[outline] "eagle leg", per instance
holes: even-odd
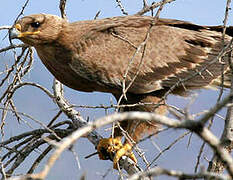
[[[112,156],[113,158],[113,167],[114,169],[118,169],[117,166],[118,161],[120,160],[122,156],[126,156],[128,157],[136,163],[137,163],[137,160],[135,156],[132,151],[132,147],[129,143],[125,143],[123,146],[121,140],[122,137],[120,136],[118,136],[114,138],[110,137],[111,138],[104,138],[100,140],[98,145],[97,148],[98,153],[101,160],[106,160],[111,159]]]

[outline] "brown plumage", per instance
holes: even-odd
[[[187,79],[187,81],[183,81],[175,87],[174,93],[183,94],[186,90],[206,87],[213,84],[217,85],[221,82],[218,80],[222,72],[223,62],[227,62],[227,56],[223,57],[221,61],[211,62],[216,57],[223,47],[222,40],[222,27],[218,26],[201,26],[182,21],[167,19],[159,19],[156,21],[153,17],[137,16],[131,16],[119,17],[70,23],[65,20],[53,15],[41,14],[27,16],[19,20],[10,34],[11,38],[17,38],[30,45],[34,46],[41,60],[51,73],[61,82],[71,88],[81,91],[89,92],[96,91],[112,93],[118,100],[121,95],[124,81],[126,87],[134,80],[127,92],[127,100],[123,100],[121,104],[132,104],[142,102],[150,102],[155,103],[160,102],[164,94],[180,80]],[[141,138],[144,133],[154,132],[158,129],[156,124],[137,122],[130,122],[125,121],[122,125],[136,142]],[[156,109],[151,105],[149,106],[139,106],[131,108],[124,108],[123,111],[130,111],[134,110],[155,112],[163,115],[166,111],[166,106],[160,106]],[[229,27],[225,39],[225,45],[228,43],[233,35],[233,28]],[[117,127],[115,131],[115,136],[122,136],[120,131]],[[100,159],[106,159],[102,153]],[[227,71],[226,64],[223,69]]]

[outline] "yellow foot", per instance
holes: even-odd
[[[113,158],[114,154],[112,154],[116,152],[123,147],[122,142],[121,144],[121,139],[119,138],[104,138],[100,140],[98,145],[97,147],[98,155],[99,153],[99,158],[102,160],[106,160],[111,159],[111,155]]]
[[[111,159],[111,157],[115,157],[113,159],[113,167],[118,170],[117,166],[118,162],[121,158],[122,156],[126,156],[133,160],[136,164],[137,162],[137,160],[132,151],[132,147],[131,145],[127,143],[123,145],[122,145],[120,136],[116,138],[107,138],[101,139],[97,147],[97,150],[99,154],[99,158],[103,160]]]
[[[135,156],[132,151],[132,146],[130,144],[126,143],[127,144],[124,144],[122,148],[117,151],[114,157],[113,164],[113,168],[118,169],[118,165],[117,167],[118,161],[122,158],[120,157],[126,156],[130,158],[132,160],[137,164],[137,160]]]

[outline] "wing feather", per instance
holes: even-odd
[[[102,23],[100,19],[96,26],[85,33],[75,44],[77,54],[70,64],[77,73],[81,71],[89,72],[89,80],[97,81],[101,85],[118,89],[121,91],[122,85],[127,69],[128,71],[126,78],[126,87],[132,80],[138,70],[137,76],[129,91],[136,94],[140,94],[152,92],[161,89],[173,86],[181,79],[185,79],[190,76],[194,76],[182,84],[189,88],[200,88],[208,85],[212,81],[221,75],[222,64],[218,61],[209,65],[222,48],[221,39],[222,33],[200,26],[181,21],[161,19],[152,27],[148,38],[146,44],[144,52],[142,44],[145,40],[148,30],[151,26],[152,18],[133,16],[126,18],[105,19]],[[78,61],[81,61],[83,69],[76,65]],[[196,73],[207,66],[209,66],[202,73]],[[230,36],[226,36],[226,43],[230,40]]]

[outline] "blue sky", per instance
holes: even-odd
[[[178,0],[167,5],[163,10],[160,17],[184,20],[203,25],[221,25],[224,17],[226,0]],[[98,160],[97,156],[86,160],[84,157],[95,151],[92,144],[83,138],[78,141],[75,148],[79,156],[82,168],[79,171],[73,156],[70,152],[65,152],[50,173],[48,179],[65,179],[74,180],[85,172],[88,179],[101,179],[100,174],[104,174],[107,170],[112,168],[111,162]],[[18,111],[25,112],[40,120],[45,123],[51,120],[58,110],[56,106],[43,92],[31,87],[26,87],[16,93],[14,98]],[[120,9],[116,7],[116,2],[112,0],[69,0],[67,3],[67,14],[69,21],[85,20],[92,19],[99,10],[101,10],[99,18],[118,16],[122,15]],[[186,170],[193,173],[194,162],[201,143],[197,136],[193,136],[190,147],[186,148],[188,137],[181,141],[174,147],[157,161],[156,164],[162,167],[166,167],[178,170]],[[65,94],[67,98],[71,102],[78,105],[98,105],[103,104],[108,105],[113,98],[110,94],[96,93],[84,93],[65,88]],[[5,25],[12,25],[19,12],[20,12],[25,1],[21,0],[6,0],[1,2],[0,11],[0,26]],[[35,53],[35,62],[31,71],[24,80],[32,81],[40,84],[51,90],[53,77],[42,64]],[[59,8],[59,0],[30,0],[28,5],[24,11],[25,15],[39,13],[46,13],[60,15]],[[207,109],[216,101],[218,92],[211,90],[197,91],[198,96],[192,107],[192,112],[198,112]],[[24,130],[32,130],[23,123],[18,124],[15,119],[9,115],[6,120],[7,124],[5,129],[6,135],[5,139],[10,136],[16,135]],[[169,133],[164,133],[152,139],[163,149],[174,137],[178,137],[184,131],[179,131],[169,130]],[[142,6],[142,0],[130,0],[132,1],[121,0],[129,14],[133,14],[140,10]],[[146,153],[149,160],[158,153],[150,141],[146,141],[139,145]],[[104,110],[93,110],[79,109],[83,117],[88,117],[93,120],[104,115]],[[7,64],[12,64],[13,60],[13,52],[0,54],[0,70]],[[189,102],[187,98],[171,96],[167,102],[182,107]],[[4,38],[8,32],[0,30],[0,49],[5,46],[9,45],[8,38]],[[215,135],[220,135],[223,125],[223,121],[217,117],[214,129]],[[23,173],[25,168],[29,166],[30,159],[24,165],[17,170],[17,173]],[[111,175],[117,180],[117,173],[114,169],[105,179],[111,179]],[[212,152],[208,148],[205,152],[206,157],[211,158]],[[232,25],[233,19],[231,12],[227,25]],[[35,127],[40,127],[29,120],[27,121]],[[102,135],[107,136],[109,132],[101,131]],[[202,159],[201,165],[207,163]],[[61,120],[67,119],[64,115]]]

